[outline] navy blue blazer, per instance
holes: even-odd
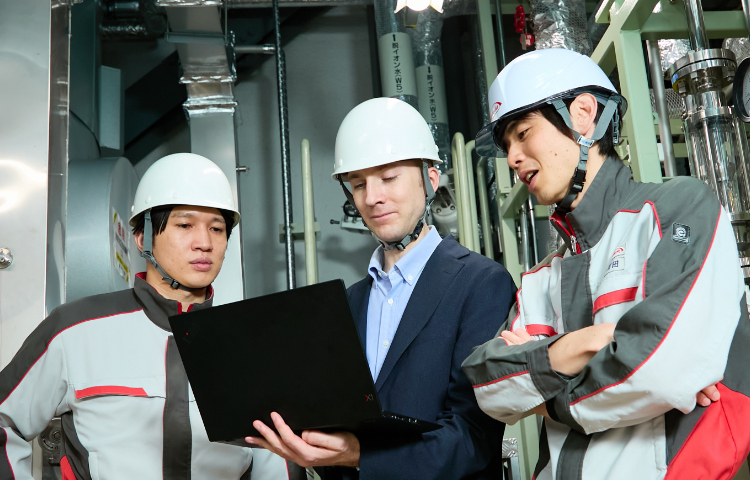
[[[376,382],[376,388],[382,409],[441,424],[443,428],[422,435],[421,441],[407,443],[391,438],[387,442],[361,437],[360,473],[351,468],[328,468],[316,469],[324,480],[345,479],[375,480],[406,479],[432,480],[487,479],[497,480],[501,478],[501,447],[504,425],[483,413],[478,406],[470,383],[460,366],[474,347],[493,337],[500,327],[514,301],[516,288],[507,270],[501,265],[462,246],[451,237],[447,237],[438,246],[427,262],[407,305]],[[362,344],[366,344],[367,312],[372,279],[369,275],[348,289],[348,296]]]

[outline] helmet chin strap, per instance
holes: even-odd
[[[174,289],[181,289],[193,293],[203,288],[193,288],[182,285],[166,273],[164,269],[159,265],[153,254],[153,229],[150,215],[150,211],[146,211],[144,215],[144,229],[143,250],[140,255],[148,260],[162,276],[163,280],[169,283],[170,287]]]
[[[429,168],[427,161],[422,161],[422,168],[423,182],[425,186],[426,194],[425,209],[423,215],[420,217],[411,233],[407,234],[402,240],[389,242],[378,237],[363,220],[363,224],[371,231],[382,245],[385,251],[389,251],[394,249],[403,250],[412,242],[418,238],[423,228],[432,202],[435,197],[435,192],[430,181],[428,172]],[[346,187],[340,176],[339,181],[346,196],[352,206],[356,207],[352,194]]]
[[[619,112],[618,107],[619,103],[610,97],[607,102],[602,113],[591,138],[585,137],[573,128],[568,109],[562,99],[556,99],[551,102],[561,116],[580,146],[580,152],[578,164],[573,175],[570,188],[568,192],[561,202],[559,202],[556,209],[556,213],[560,215],[565,215],[571,211],[571,206],[577,196],[583,189],[585,181],[589,149],[594,143],[603,137],[610,122],[614,117],[613,138],[614,145],[618,143],[619,133]]]

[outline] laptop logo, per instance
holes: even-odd
[[[365,394],[365,402],[374,401],[374,395],[372,394]]]

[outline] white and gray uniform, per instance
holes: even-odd
[[[62,306],[52,312],[27,339],[13,360],[0,374],[0,479],[31,479],[31,447],[27,441],[39,434],[53,417],[61,416],[64,433],[62,468],[63,479],[232,479],[275,480],[291,478],[284,460],[266,451],[209,442],[166,318],[181,312],[179,302],[165,299],[140,277],[133,289],[85,298]],[[210,297],[205,303],[193,305],[195,309],[211,307]]]
[[[524,328],[537,340],[513,347],[498,337],[475,349],[463,364],[481,408],[495,419],[512,424],[545,402],[553,421],[545,419],[535,479],[595,479],[730,478],[750,451],[750,377],[744,371],[750,363],[750,331],[737,250],[730,220],[709,188],[694,178],[680,177],[660,185],[633,182],[630,170],[615,158],[605,161],[578,207],[566,216],[552,219],[568,246],[523,276],[516,303],[501,331]],[[568,332],[601,323],[616,323],[614,342],[597,353],[580,373],[570,378],[551,369],[547,347]],[[696,393],[716,382],[723,398],[707,408],[696,406]]]

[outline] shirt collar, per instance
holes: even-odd
[[[396,262],[394,269],[409,285],[413,285],[432,254],[442,240],[436,228],[428,226],[429,230],[426,236],[415,244],[403,257]],[[384,251],[382,245],[376,249],[371,258],[368,268],[368,274],[377,282],[379,279],[379,274],[383,271],[384,255]]]

